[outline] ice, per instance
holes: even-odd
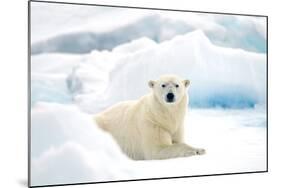
[[[118,46],[111,51],[94,51],[90,54],[82,55],[55,54],[37,55],[32,57],[32,66],[33,72],[42,75],[56,75],[63,74],[62,80],[59,80],[60,84],[53,83],[55,90],[62,92],[67,99],[67,92],[65,84],[79,83],[79,91],[70,91],[76,95],[70,97],[84,110],[93,113],[105,108],[117,102],[132,99],[136,99],[150,91],[146,83],[151,79],[156,79],[163,74],[176,74],[184,78],[191,80],[191,86],[189,91],[190,97],[190,105],[193,107],[210,107],[241,108],[252,107],[265,103],[266,71],[266,56],[262,54],[244,51],[245,50],[219,47],[212,44],[202,31],[198,30],[193,32],[178,36],[168,41],[158,44],[147,38],[143,38]],[[40,93],[39,88],[33,92]],[[52,83],[52,78],[47,80]],[[45,100],[39,98],[33,100]],[[75,68],[75,74],[72,73]]]
[[[34,73],[30,76],[32,76],[31,83],[32,81],[31,90],[31,104],[33,105],[39,101],[57,102],[60,103],[71,103],[73,99],[72,98],[71,94],[68,89],[65,82],[66,78],[66,74],[47,75],[49,74],[38,74]]]
[[[105,62],[111,64],[115,64],[108,74],[107,88],[99,94],[95,95],[91,93],[87,93],[76,96],[75,101],[85,110],[89,112],[96,112],[93,106],[99,104],[97,111],[105,108],[119,101],[136,99],[150,91],[147,82],[151,79],[157,79],[160,75],[167,74],[175,74],[187,79],[191,80],[191,85],[189,90],[191,107],[212,107],[235,108],[241,108],[254,107],[258,104],[265,104],[266,70],[266,55],[236,49],[217,47],[211,43],[202,31],[198,30],[184,35],[178,36],[171,40],[141,50],[118,59],[110,59],[114,62]]]
[[[240,48],[250,51],[259,52],[266,52],[266,32],[265,28],[266,18],[259,17],[223,15],[194,13],[190,12],[156,11],[137,9],[122,9],[107,7],[85,6],[59,5],[46,4],[37,2],[33,2],[31,15],[32,47],[32,54],[36,54],[49,52],[78,53],[89,53],[93,50],[111,50],[118,45],[129,42],[140,37],[148,37],[156,42],[160,42],[171,39],[177,35],[181,35],[198,29],[203,31],[212,43],[225,47]],[[51,15],[58,19],[49,19]]]

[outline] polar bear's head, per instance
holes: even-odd
[[[183,80],[177,76],[173,75],[163,75],[157,80],[156,81],[152,80],[148,82],[149,87],[152,88],[153,93],[156,97],[160,103],[165,104],[171,105],[179,103],[181,100],[186,94],[186,90],[189,86],[191,81],[187,80]]]

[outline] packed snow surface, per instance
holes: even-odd
[[[186,119],[186,127],[187,131],[185,136],[187,143],[199,147],[205,148],[207,152],[205,155],[186,158],[182,158],[163,160],[139,161],[133,161],[127,158],[121,151],[111,136],[101,130],[93,123],[91,115],[82,113],[76,106],[51,103],[38,103],[32,108],[31,151],[31,175],[32,185],[39,185],[107,181],[182,176],[212,174],[245,172],[256,171],[262,171],[266,169],[266,119],[264,111],[261,109],[236,110],[232,109],[225,110],[221,109],[197,109],[191,110]]]

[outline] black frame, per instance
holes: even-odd
[[[77,185],[94,184],[105,183],[124,182],[137,181],[150,180],[173,179],[179,178],[200,177],[216,176],[227,175],[248,174],[259,173],[266,173],[269,171],[268,168],[268,16],[266,15],[251,14],[233,13],[212,12],[202,11],[184,10],[176,9],[178,10],[173,9],[153,8],[143,7],[123,6],[98,4],[78,3],[65,2],[49,1],[33,0],[29,0],[28,3],[28,86],[27,90],[28,96],[28,187],[47,187],[60,186]],[[64,184],[56,184],[35,186],[31,186],[30,182],[31,175],[30,171],[31,159],[31,149],[30,151],[31,143],[31,39],[31,17],[30,15],[31,11],[30,4],[33,2],[46,3],[59,4],[82,5],[87,6],[110,7],[115,8],[119,8],[142,9],[151,10],[170,11],[183,12],[204,13],[211,14],[232,15],[243,16],[258,17],[262,17],[266,18],[266,170],[260,171],[237,172],[231,173],[222,173],[214,174],[198,175],[184,176],[166,177],[152,178],[140,179],[120,180],[108,181],[88,182]]]

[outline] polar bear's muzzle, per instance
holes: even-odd
[[[168,93],[166,96],[166,102],[170,103],[175,102],[175,95],[172,93]]]

